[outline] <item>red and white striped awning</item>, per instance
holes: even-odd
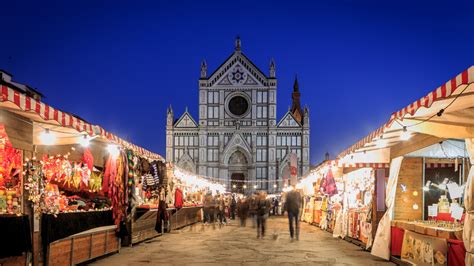
[[[91,136],[99,136],[122,146],[128,149],[130,149],[142,156],[155,160],[160,160],[164,161],[163,157],[158,154],[149,151],[122,139],[99,126],[90,124],[66,112],[54,108],[46,104],[36,100],[26,95],[4,85],[1,85],[1,92],[0,101],[2,105],[12,107],[29,113],[33,113],[40,117],[43,120],[47,122],[54,122],[61,126],[74,129],[79,132],[84,132]]]
[[[453,168],[455,167],[455,163],[425,163],[425,168],[429,168],[427,169],[434,168]],[[462,164],[458,164],[458,166],[462,166]]]
[[[338,155],[338,158],[342,158],[347,155],[361,150],[363,148],[368,144],[379,138],[387,132],[389,128],[393,125],[395,121],[402,121],[419,113],[418,111],[429,109],[435,103],[450,99],[456,97],[461,91],[469,86],[469,85],[474,83],[474,66],[473,65],[449,81],[434,90],[427,95],[398,111],[393,113],[388,121],[383,125]],[[436,112],[440,110],[436,110]]]

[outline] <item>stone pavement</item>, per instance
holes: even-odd
[[[251,221],[247,221],[247,227],[243,228],[237,226],[237,220],[223,227],[199,224],[175,231],[131,247],[122,248],[119,254],[112,255],[94,262],[97,265],[139,265],[143,264],[164,265],[394,265],[378,259],[359,247],[340,239],[333,238],[331,234],[305,223],[301,223],[301,230],[300,241],[290,242],[287,219],[281,218],[272,218],[267,221],[267,234],[263,240],[256,238],[256,229],[251,228]],[[273,238],[273,233],[278,234],[277,240]]]

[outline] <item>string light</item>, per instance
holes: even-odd
[[[235,183],[232,187],[235,189],[236,187]]]
[[[56,136],[52,134],[48,128],[46,128],[45,131],[41,132],[39,136],[41,142],[45,145],[51,145],[55,143],[56,141]]]
[[[276,188],[277,188],[277,184],[274,184],[273,187]]]
[[[246,189],[247,187],[247,185],[243,185],[243,188]]]
[[[257,185],[254,185],[253,188],[256,189],[257,187]]]

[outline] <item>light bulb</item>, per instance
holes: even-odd
[[[245,185],[243,185],[243,188],[246,189],[248,187]]]
[[[411,134],[407,129],[405,125],[403,128],[403,131],[400,136],[400,139],[404,141],[409,140],[411,138]]]
[[[235,184],[231,187],[236,188],[236,185]]]
[[[277,185],[275,184],[272,186],[275,188],[277,188]]]
[[[90,143],[90,137],[86,135],[84,135],[83,138],[82,137],[79,141],[81,146],[84,147],[88,147]]]
[[[415,210],[418,210],[419,208],[418,204],[414,203],[416,204],[413,204],[412,208]]]
[[[255,190],[257,187],[257,185],[252,186],[254,187]]]
[[[56,136],[52,134],[48,128],[46,128],[45,131],[41,132],[39,136],[41,142],[45,145],[51,145],[55,143],[56,141]]]

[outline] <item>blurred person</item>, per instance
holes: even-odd
[[[220,224],[225,224],[226,222],[225,212],[226,206],[224,196],[222,195],[218,201],[217,204],[217,215]]]
[[[279,215],[278,209],[279,205],[279,202],[277,197],[274,198],[273,207],[273,212],[275,216]]]
[[[271,205],[270,201],[266,198],[267,194],[263,191],[260,191],[256,199],[256,210],[257,232],[257,238],[261,238],[263,239],[265,235],[266,221],[269,215]]]
[[[301,205],[302,199],[300,193],[296,191],[294,186],[293,185],[293,190],[289,191],[286,196],[285,206],[285,210],[286,210],[288,214],[289,224],[290,235],[292,242],[296,236],[296,240],[299,240],[299,213]],[[293,224],[294,221],[295,227]]]
[[[240,197],[237,203],[237,214],[240,220],[240,225],[241,227],[245,227],[246,226],[246,222],[248,215],[249,208],[248,201],[244,198],[245,199],[240,199]]]
[[[254,194],[250,196],[248,200],[249,204],[249,215],[252,220],[252,228],[255,228],[256,226],[256,221],[257,215],[256,217],[257,207],[257,200],[256,191]]]
[[[231,220],[235,220],[235,213],[237,205],[237,203],[235,199],[235,195],[233,193],[232,196],[230,204],[230,218]]]

